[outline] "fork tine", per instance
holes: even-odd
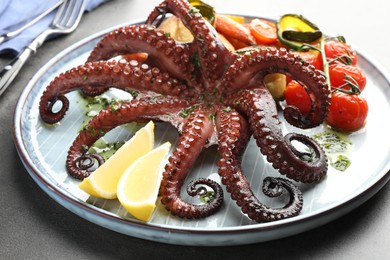
[[[63,17],[64,12],[66,9],[68,2],[68,0],[64,0],[62,4],[59,7],[54,18],[53,19],[52,24],[57,24],[59,20]]]
[[[78,16],[85,10],[80,10],[83,9],[84,9],[83,4],[84,4],[84,0],[78,1],[80,0],[68,0],[70,1],[69,6],[70,11],[69,18],[66,24],[66,27],[71,27],[74,22],[78,19]]]
[[[84,10],[84,0],[65,0],[57,12],[57,13],[53,20],[52,25],[52,26],[56,27],[67,28],[69,29],[73,27],[77,26],[78,22],[81,18],[82,14]]]
[[[64,0],[64,1],[59,8],[49,28],[44,31],[40,34],[25,48],[23,52],[13,59],[0,73],[0,96],[10,84],[32,53],[36,51],[38,47],[40,47],[49,36],[55,34],[66,34],[70,33],[75,30],[78,25],[84,11],[85,7],[85,0]]]

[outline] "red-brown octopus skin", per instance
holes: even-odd
[[[160,188],[161,201],[172,214],[177,215],[183,218],[202,218],[213,214],[222,206],[223,198],[223,193],[221,187],[208,179],[202,179],[202,184],[212,187],[215,193],[214,199],[211,200],[210,204],[196,205],[191,204],[181,199],[181,188],[190,169],[191,169],[200,153],[210,140],[214,132],[214,126],[209,114],[211,109],[203,106],[199,106],[192,111],[188,117],[184,120],[184,124],[181,135],[179,139],[177,148],[169,159],[164,172]]]
[[[271,208],[259,201],[253,192],[241,168],[241,157],[249,140],[250,133],[247,121],[236,110],[220,110],[217,116],[216,123],[218,131],[218,148],[221,158],[218,163],[219,173],[221,177],[222,183],[226,186],[226,190],[231,194],[231,198],[240,206],[243,213],[247,214],[249,218],[258,222],[268,222],[296,216],[301,211],[303,204],[303,197],[301,191],[291,182],[285,179],[279,178],[272,178],[268,177],[264,179],[263,186],[263,193],[270,197],[275,197],[283,195],[283,189],[286,189],[290,195],[289,202],[282,208]]]
[[[286,107],[283,112],[287,121],[293,125],[302,128],[315,127],[322,123],[327,114],[329,103],[329,93],[324,77],[310,65],[285,49],[268,48],[262,49],[253,48],[242,53],[231,53],[226,50],[216,35],[215,31],[187,1],[167,0],[153,10],[147,21],[147,25],[133,25],[116,30],[105,37],[97,44],[88,59],[87,63],[60,75],[51,82],[43,94],[39,106],[41,118],[44,122],[52,124],[61,120],[70,104],[64,94],[79,88],[84,95],[95,96],[112,87],[127,90],[137,90],[141,93],[136,99],[121,102],[100,112],[79,135],[70,148],[66,165],[70,175],[81,179],[90,174],[91,161],[96,160],[101,163],[99,156],[87,153],[90,146],[109,130],[127,122],[144,122],[148,120],[164,121],[172,124],[179,130],[180,136],[178,145],[166,167],[160,190],[163,204],[175,215],[186,218],[202,218],[214,213],[221,207],[223,195],[215,182],[205,179],[193,181],[188,189],[193,194],[201,194],[206,188],[195,188],[201,183],[214,189],[215,197],[205,205],[192,205],[182,200],[179,191],[198,154],[205,148],[217,144],[221,158],[218,164],[222,182],[237,204],[248,217],[260,223],[296,216],[302,210],[302,194],[292,182],[278,178],[265,178],[263,190],[267,196],[280,196],[285,189],[290,195],[290,201],[281,209],[271,209],[258,201],[241,169],[241,156],[252,134],[265,157],[279,172],[296,181],[311,183],[322,179],[327,170],[327,159],[320,146],[309,137],[292,133],[283,136],[275,102],[263,83],[264,75],[276,72],[287,74],[303,84],[312,101],[312,111],[304,117],[295,107]],[[179,17],[194,36],[195,40],[191,43],[178,43],[163,32],[150,25],[159,22],[159,16],[169,12]],[[129,60],[110,60],[113,56],[139,52],[148,53],[148,59],[144,62]],[[302,142],[308,148],[308,152],[300,152],[292,145],[292,141]],[[63,107],[57,112],[52,112],[55,102],[61,102]],[[193,111],[186,117],[179,116],[184,111]],[[194,64],[194,57],[200,61]]]

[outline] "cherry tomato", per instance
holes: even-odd
[[[285,100],[287,104],[288,105],[297,107],[302,114],[305,115],[309,113],[311,109],[311,101],[309,96],[304,88],[297,81],[293,80],[291,80],[287,85],[284,94]]]
[[[322,59],[321,54],[319,51],[315,51],[309,50],[311,51],[301,52],[294,52],[297,54],[303,59],[312,65],[318,70],[324,71],[323,70],[323,63]]]
[[[260,44],[271,44],[276,42],[278,38],[277,37],[276,25],[273,23],[269,21],[263,19],[259,19],[257,18],[252,20],[249,26],[250,31],[251,33],[255,38],[257,43]]]
[[[357,56],[356,51],[351,48],[350,46],[343,42],[335,40],[331,40],[333,41],[327,41],[324,47],[325,49],[325,53],[328,60],[332,60],[342,56],[345,55],[350,57],[352,63],[350,64],[355,65],[356,65],[357,61]],[[348,61],[344,57],[343,61]]]
[[[364,125],[366,118],[368,114],[368,105],[366,100],[360,95],[351,94],[347,94],[342,92],[337,91],[332,94],[331,103],[326,121],[331,126],[337,129],[350,132],[355,131],[359,129]]]
[[[356,84],[360,89],[362,92],[366,85],[366,77],[362,70],[359,67],[351,65],[337,64],[331,64],[329,67],[329,74],[331,86],[332,89],[339,87],[346,84],[348,80]],[[349,90],[351,88],[347,87],[343,89]]]

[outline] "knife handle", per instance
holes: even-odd
[[[4,92],[14,79],[17,75],[27,60],[33,52],[30,48],[26,48],[17,56],[6,65],[0,73],[0,96]]]

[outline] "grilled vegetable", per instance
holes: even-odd
[[[311,43],[321,38],[322,37],[322,33],[316,25],[312,23],[301,15],[293,14],[286,14],[281,17],[277,23],[277,34],[280,41],[289,47],[298,50],[303,50],[305,46],[305,43]]]

